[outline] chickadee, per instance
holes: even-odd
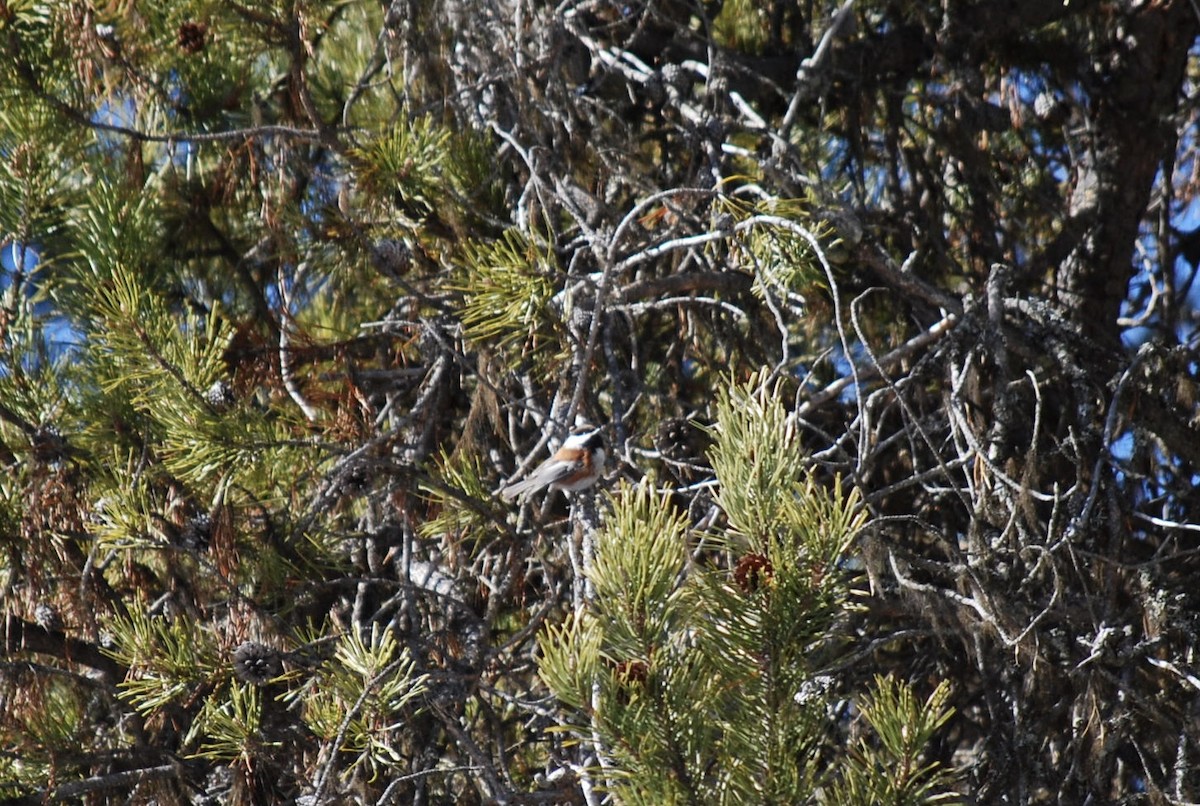
[[[556,489],[571,492],[588,488],[595,484],[603,473],[606,456],[599,428],[569,436],[554,454],[540,465],[522,481],[507,485],[500,490],[501,496],[508,501],[527,493],[542,489]]]

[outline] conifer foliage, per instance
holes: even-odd
[[[0,1],[0,800],[16,803],[248,804],[1190,802],[1200,799],[1196,701],[1196,329],[1196,5],[1185,0],[882,2],[355,0]],[[528,473],[580,425],[602,426],[609,462],[596,488],[502,500],[495,491]]]

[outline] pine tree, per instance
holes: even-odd
[[[851,593],[844,562],[865,516],[854,493],[844,494],[839,482],[826,491],[812,477],[796,428],[773,384],[764,377],[726,389],[718,406],[711,457],[718,487],[714,497],[721,526],[693,537],[685,515],[647,483],[618,490],[586,573],[595,593],[564,625],[548,627],[541,640],[540,676],[575,716],[567,723],[575,740],[588,749],[578,772],[596,789],[611,792],[620,803],[925,803],[948,793],[946,772],[920,758],[935,729],[950,716],[941,707],[949,690],[939,685],[922,708],[908,687],[882,678],[862,714],[879,733],[879,745],[865,739],[848,759],[841,746],[852,718],[846,706],[864,692],[842,691],[837,670],[853,662],[853,643],[845,633]]]
[[[0,797],[14,802],[213,803],[658,803],[1189,802],[1198,799],[1194,699],[1196,447],[1195,46],[1200,18],[1191,2],[681,2],[482,3],[475,0],[106,3],[0,0],[0,598]],[[584,422],[603,426],[610,464],[596,490],[504,501],[497,494]]]

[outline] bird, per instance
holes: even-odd
[[[560,490],[574,492],[591,487],[599,480],[603,472],[606,455],[600,428],[571,434],[553,455],[541,464],[523,480],[506,485],[500,490],[500,494],[507,502],[522,495],[542,489]]]

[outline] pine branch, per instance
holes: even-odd
[[[67,636],[59,631],[47,629],[9,614],[5,619],[3,634],[4,638],[3,650],[6,655],[17,655],[23,652],[30,652],[52,656],[64,661],[79,663],[92,668],[101,673],[107,685],[114,685],[125,677],[128,671],[125,667],[108,657],[94,644]]]
[[[95,776],[83,780],[66,783],[40,794],[43,801],[56,802],[70,801],[90,794],[106,792],[114,793],[126,792],[146,783],[173,780],[181,777],[181,771],[178,764],[167,764],[154,767],[148,767]]]

